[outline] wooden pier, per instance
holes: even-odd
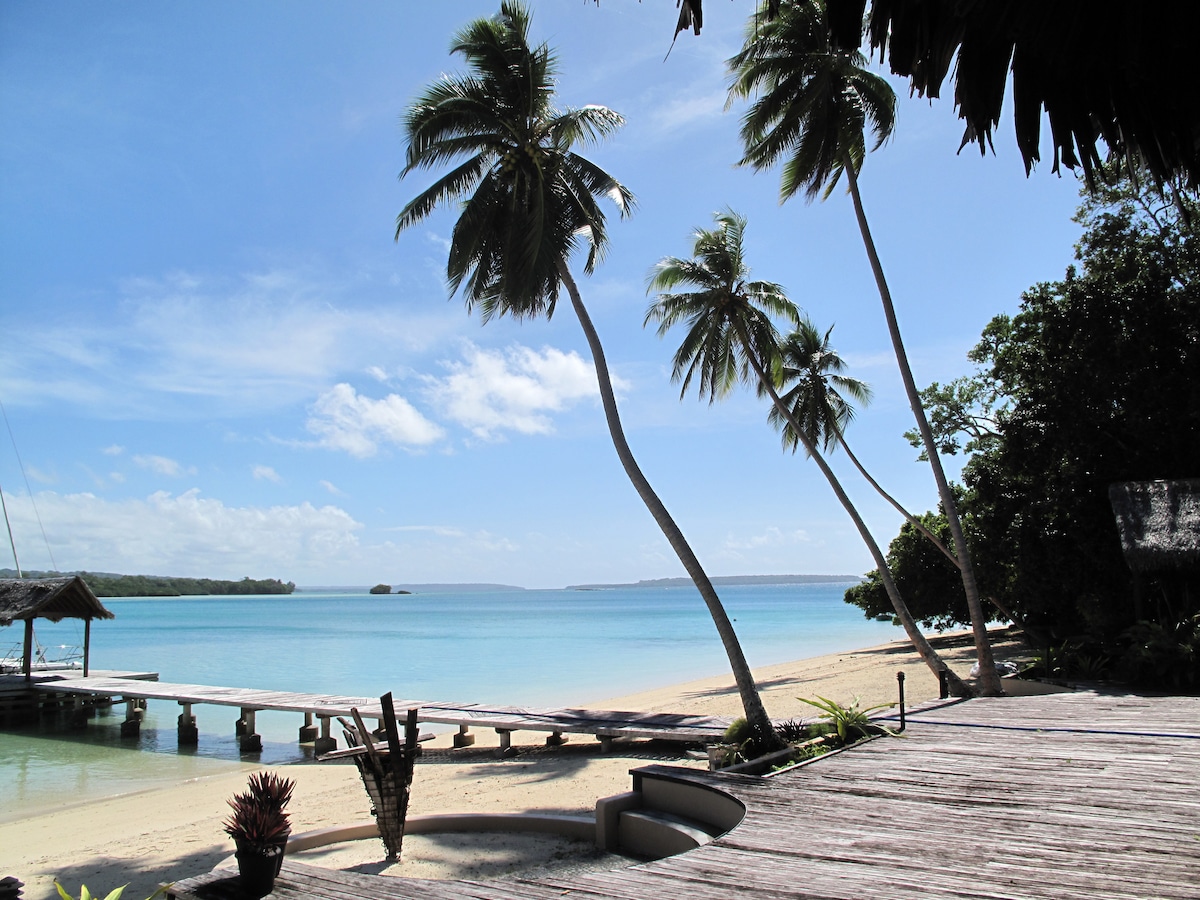
[[[284,900],[360,898],[443,900],[537,898],[711,900],[747,894],[766,900],[841,898],[852,900],[924,900],[946,898],[1109,900],[1196,900],[1200,886],[1200,698],[1083,693],[973,700],[910,713],[905,737],[880,739],[804,766],[764,778],[676,769],[677,777],[723,791],[747,807],[742,823],[712,842],[673,857],[620,869],[528,879],[510,878],[484,882],[420,880],[342,872],[286,861],[272,897]],[[167,896],[181,900],[241,900],[236,871],[222,869],[176,883]]]
[[[58,692],[50,688],[39,688],[39,685],[59,683],[67,679],[76,679],[80,676],[77,669],[61,667],[37,667],[27,679],[24,674],[0,673],[0,726],[34,721],[42,715],[52,712],[65,712],[73,716],[78,724],[83,725],[94,713],[96,708],[111,705],[112,696],[100,694],[90,696]],[[96,671],[89,677],[118,679],[143,683],[157,680],[158,673],[127,671]]]
[[[305,716],[299,732],[300,742],[313,742],[317,753],[331,752],[338,745],[331,732],[331,719],[350,716],[354,708],[364,717],[381,722],[383,715],[378,698],[373,698],[174,683],[110,677],[44,679],[31,685],[38,693],[96,698],[121,698],[128,706],[122,733],[136,736],[140,723],[140,710],[146,700],[166,700],[179,704],[178,734],[181,747],[195,745],[198,733],[193,706],[205,704],[238,708],[240,714],[234,726],[242,752],[261,750],[261,737],[256,732],[255,713],[265,710],[297,712]],[[547,744],[562,744],[569,733],[594,735],[607,751],[614,739],[652,739],[689,743],[719,742],[731,720],[721,717],[600,710],[497,706],[396,699],[396,709],[418,708],[421,723],[458,725],[455,746],[466,746],[474,742],[470,727],[494,728],[500,738],[500,753],[511,753],[511,735],[515,730],[548,732]]]

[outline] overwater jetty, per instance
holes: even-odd
[[[147,700],[166,700],[179,704],[178,737],[180,747],[195,746],[199,738],[194,707],[204,704],[238,708],[235,730],[242,753],[262,750],[261,736],[255,731],[255,713],[267,710],[301,713],[305,718],[298,735],[301,743],[313,742],[315,753],[322,754],[336,749],[337,743],[331,732],[331,719],[350,716],[356,708],[361,716],[382,722],[383,714],[378,698],[161,682],[155,674],[104,673],[83,678],[49,674],[28,681],[18,676],[0,676],[0,692],[6,678],[18,679],[23,687],[41,698],[40,708],[71,708],[78,723],[86,722],[89,710],[119,701],[126,704],[126,717],[121,726],[123,735],[137,737]],[[511,734],[516,731],[549,732],[546,743],[551,746],[564,743],[568,734],[593,734],[600,742],[607,752],[615,739],[648,739],[688,743],[713,743],[721,740],[732,719],[722,717],[573,708],[522,707],[409,700],[396,700],[396,709],[417,709],[420,723],[459,726],[453,745],[461,748],[475,743],[470,727],[493,728],[500,737],[500,754],[511,754]]]

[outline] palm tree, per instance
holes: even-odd
[[[688,329],[673,359],[673,380],[682,382],[681,398],[696,378],[699,395],[713,401],[728,394],[740,382],[756,383],[771,399],[775,410],[817,464],[871,552],[894,609],[915,648],[936,676],[944,673],[956,694],[967,694],[967,688],[942,661],[920,631],[897,590],[884,555],[837,478],[804,427],[776,390],[775,381],[782,364],[778,333],[771,319],[778,316],[798,324],[801,316],[778,283],[750,280],[744,253],[745,219],[728,209],[715,215],[716,228],[695,231],[692,259],[665,257],[651,270],[647,292],[662,291],[648,309],[644,323],[657,322],[660,338],[679,323]],[[681,286],[694,286],[694,292],[667,293]]]
[[[957,559],[942,541],[880,485],[852,451],[845,437],[845,430],[855,414],[850,399],[866,406],[873,393],[866,382],[842,374],[846,363],[830,345],[832,326],[823,334],[805,317],[783,341],[780,348],[782,360],[779,382],[781,387],[792,386],[781,396],[785,405],[792,413],[791,420],[772,405],[768,415],[769,422],[781,432],[784,447],[795,451],[800,445],[799,437],[791,423],[795,421],[814,444],[829,452],[841,445],[847,457],[867,482],[957,567]]]
[[[565,288],[592,352],[605,415],[616,451],[628,477],[696,585],[709,610],[730,661],[748,723],[764,750],[779,744],[729,618],[713,586],[681,532],[639,468],[624,436],[603,349],[567,263],[574,251],[586,243],[585,273],[591,273],[607,247],[605,217],[596,200],[606,196],[625,218],[634,207],[633,194],[610,175],[571,149],[576,145],[590,143],[617,131],[624,119],[600,105],[558,111],[553,105],[557,60],[547,44],[529,47],[530,14],[522,4],[505,0],[495,18],[475,20],[455,35],[450,52],[464,56],[469,73],[443,76],[414,101],[403,119],[409,145],[402,178],[417,170],[462,161],[407,204],[397,218],[396,234],[424,219],[438,205],[461,200],[461,212],[452,232],[447,271],[451,295],[461,288],[469,311],[478,305],[484,321],[507,314],[519,319],[553,315],[561,286]]]
[[[875,150],[891,135],[895,113],[895,96],[885,79],[865,70],[866,59],[859,51],[839,48],[831,42],[824,0],[788,0],[773,21],[751,21],[743,49],[727,62],[733,74],[730,99],[758,94],[743,119],[741,134],[746,151],[741,163],[762,170],[782,160],[781,201],[803,190],[808,201],[829,196],[844,172],[859,227],[883,305],[889,331],[907,395],[931,465],[941,501],[949,523],[972,622],[980,675],[980,689],[986,696],[1003,693],[994,664],[974,571],[949,483],[946,479],[902,342],[891,296],[863,209],[857,176],[866,154],[865,128],[872,128]]]

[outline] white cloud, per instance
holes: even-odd
[[[598,389],[592,365],[573,352],[567,353],[547,346],[541,352],[517,345],[503,351],[484,350],[468,343],[463,363],[446,363],[451,374],[442,378],[427,378],[427,394],[445,416],[465,426],[482,439],[494,439],[503,431],[514,431],[525,434],[545,434],[553,431],[553,424],[547,413],[561,411],[579,399],[596,396]]]
[[[652,120],[657,133],[661,135],[670,135],[697,124],[705,124],[720,120],[723,115],[727,95],[724,90],[717,90],[698,96],[689,94],[671,99],[664,103],[655,114]]]
[[[88,493],[62,495],[46,491],[37,495],[37,511],[52,542],[54,559],[64,570],[85,569],[116,572],[224,578],[275,577],[292,580],[327,566],[331,560],[350,560],[359,556],[358,533],[363,526],[336,506],[315,507],[307,502],[298,505],[266,507],[233,507],[190,490],[177,496],[159,491],[143,499],[109,501]],[[29,500],[9,504],[18,546],[41,547],[41,531]],[[44,563],[30,559],[29,568],[49,568]]]
[[[727,535],[723,549],[737,551],[759,550],[765,548],[773,548],[791,546],[803,543],[808,543],[812,540],[804,529],[797,529],[786,532],[776,526],[770,526],[762,532],[753,535],[741,536]]]
[[[319,480],[319,485],[332,495],[342,497],[346,496],[346,494],[332,483],[326,480]]]
[[[381,443],[405,447],[422,447],[438,441],[444,434],[441,428],[421,415],[406,399],[395,394],[376,400],[359,395],[350,384],[341,383],[320,395],[313,406],[306,426],[309,432],[317,436],[319,445],[331,449],[342,450],[360,459],[378,453]]]
[[[424,532],[443,537],[453,537],[455,538],[466,537],[466,532],[459,528],[453,526],[433,525],[409,525],[405,526],[396,526],[384,530],[399,532]]]
[[[104,305],[114,313],[110,319],[17,322],[24,336],[0,357],[0,374],[26,404],[60,402],[117,412],[206,415],[198,401],[210,397],[224,413],[273,408],[302,402],[327,384],[404,352],[423,353],[464,327],[462,310],[447,304],[426,304],[419,296],[397,303],[395,289],[387,284],[387,273],[367,272],[335,276],[299,269],[277,269],[216,279],[182,272],[156,278],[127,279],[120,296]],[[50,377],[30,379],[29,371],[52,372]],[[190,399],[188,405],[175,402],[181,395]]]
[[[115,456],[120,455],[124,452],[124,448],[122,446],[114,444],[102,449],[101,452],[106,455]]]
[[[178,477],[186,473],[194,473],[194,469],[186,469],[177,461],[166,457],[155,455],[135,455],[132,459],[137,466],[161,475],[172,477]]]
[[[282,483],[282,478],[272,467],[263,465],[255,465],[252,469],[252,475],[257,480],[266,480],[277,484]]]

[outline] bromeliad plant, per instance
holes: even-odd
[[[891,709],[896,703],[885,703],[861,709],[861,698],[856,696],[850,706],[844,706],[821,696],[814,700],[803,698],[797,699],[822,711],[820,718],[826,720],[836,732],[839,739],[843,744],[874,736],[886,735],[897,736],[898,732],[869,718],[869,713],[882,709]]]
[[[267,772],[258,772],[249,777],[248,791],[234,795],[228,802],[233,812],[224,823],[224,829],[238,844],[239,851],[250,849],[266,855],[274,848],[282,846],[290,833],[289,817],[285,810],[291,798],[295,785],[293,780]]]

